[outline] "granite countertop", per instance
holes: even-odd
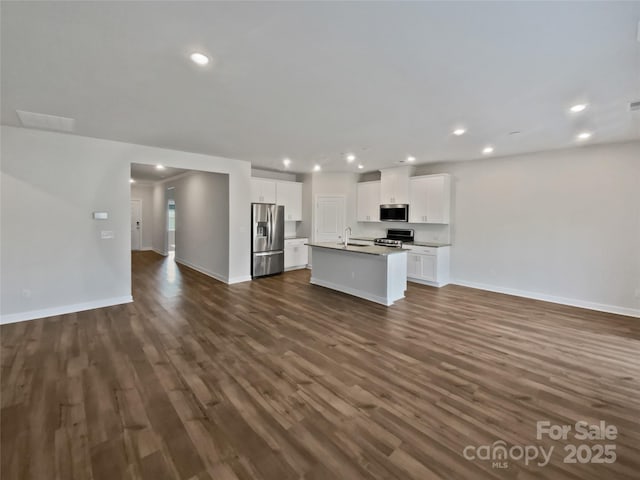
[[[413,242],[406,242],[406,244],[415,246],[434,247],[444,247],[451,246],[451,244],[450,243],[446,243],[428,242],[415,241]]]
[[[298,236],[288,236],[290,237],[285,237],[284,240],[293,240],[304,239],[308,239],[308,237]]]
[[[306,243],[306,245],[313,247],[329,249],[364,254],[368,254],[380,256],[385,256],[407,252],[408,249],[379,246],[359,246],[349,245],[345,247],[342,243],[328,242],[322,242],[320,243]]]

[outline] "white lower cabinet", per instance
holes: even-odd
[[[449,267],[450,247],[425,247],[409,245],[403,246],[409,250],[407,257],[407,276],[409,281],[440,287],[449,284]]]
[[[289,270],[301,268],[305,268],[308,263],[308,246],[304,244],[308,243],[308,238],[297,238],[293,239],[285,240],[284,257],[284,264],[285,270]]]

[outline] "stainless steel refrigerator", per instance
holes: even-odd
[[[274,204],[252,203],[252,260],[251,265],[253,278],[280,273],[284,271],[284,206],[278,206]]]

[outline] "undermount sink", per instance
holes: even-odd
[[[369,246],[371,245],[360,243],[349,242],[348,241],[347,246],[351,246],[364,247]],[[344,245],[344,243],[342,242],[338,242],[338,245]]]

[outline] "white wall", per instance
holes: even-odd
[[[229,188],[228,175],[199,172],[193,172],[174,181],[166,181],[165,187],[174,187],[173,193],[176,206],[176,260],[222,281],[228,281],[229,257]]]
[[[130,163],[154,164],[161,163],[166,166],[229,174],[229,282],[250,280],[250,197],[246,194],[250,189],[250,164],[243,161],[58,133],[2,126],[1,230],[1,322],[7,322],[77,310],[129,300],[131,293],[130,262]],[[90,214],[96,210],[110,212],[108,221],[93,221]],[[115,239],[100,240],[100,230],[114,230]]]
[[[622,313],[640,315],[640,142],[599,145],[510,157],[424,166],[417,173],[449,173],[453,175],[454,201],[452,213],[452,234],[451,273],[454,283]]]
[[[151,249],[153,245],[153,185],[149,185],[131,184],[131,199],[137,199],[141,200],[141,249],[146,250]]]
[[[131,301],[130,256],[130,171],[126,156],[129,147],[125,144],[98,142],[94,139],[2,126],[1,200],[1,310],[3,322],[50,315],[70,309],[80,310],[88,306],[121,303]],[[107,211],[110,219],[102,221],[92,219],[92,211]],[[100,239],[102,230],[115,232],[115,238],[107,240]]]

